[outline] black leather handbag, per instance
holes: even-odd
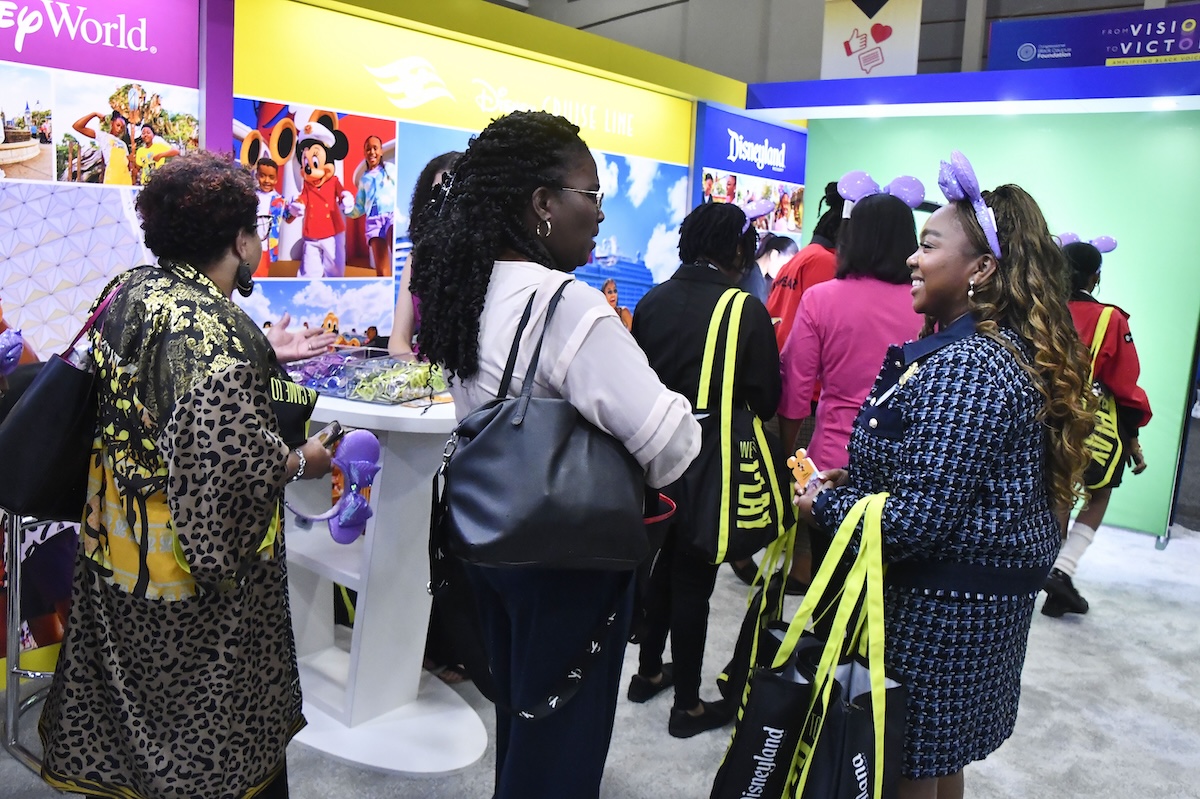
[[[497,397],[476,409],[461,421],[446,445],[442,466],[434,479],[433,538],[444,536],[449,553],[480,566],[610,570],[633,570],[650,553],[644,515],[645,472],[621,443],[589,422],[565,399],[532,397],[534,378],[545,335],[543,328],[518,397],[506,397],[515,366],[521,335],[529,320],[534,300],[532,296],[520,321]],[[545,325],[550,323],[568,280],[554,294],[548,306]],[[439,478],[444,479],[444,491],[438,492]]]
[[[118,292],[118,287],[102,301],[65,351],[45,363],[0,424],[0,506],[17,515],[34,517],[40,520],[78,522],[83,518],[89,463],[97,425],[97,402],[94,370],[77,367],[68,359],[80,339],[90,330]]]

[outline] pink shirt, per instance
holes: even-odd
[[[879,371],[888,347],[917,338],[925,319],[913,311],[910,284],[890,284],[871,277],[853,276],[811,286],[801,299],[792,330],[781,353],[783,393],[778,412],[780,416],[798,420],[810,416],[813,385],[818,382],[822,386],[809,454],[818,468],[839,468],[848,464],[847,447],[854,420]]]

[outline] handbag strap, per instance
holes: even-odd
[[[505,370],[496,395],[496,399],[504,399],[508,394],[508,389],[514,372],[519,349],[520,340],[531,315],[533,304],[537,294],[536,289],[530,296],[519,322],[511,347]]]
[[[122,283],[113,289],[100,303],[92,313],[67,347],[62,354],[62,358],[67,358],[81,339],[94,327],[97,320],[107,309],[113,300],[120,292],[125,285]]]
[[[574,279],[568,279],[561,284],[549,302],[542,330],[532,356],[523,382],[521,396],[523,401],[514,415],[513,424],[518,425],[522,422],[533,388],[535,375],[547,329],[556,308],[567,286]],[[515,368],[521,336],[528,323],[537,294],[536,288],[527,304],[514,337],[506,367],[496,398],[501,400],[508,395],[508,390]]]
[[[1091,344],[1091,361],[1089,373],[1089,382],[1093,381],[1094,377],[1096,362],[1112,316],[1113,310],[1113,306],[1106,306],[1100,316],[1096,327]]]

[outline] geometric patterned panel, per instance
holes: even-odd
[[[64,348],[86,320],[87,308],[113,276],[136,265],[155,262],[145,248],[134,208],[135,191],[131,188],[2,181],[0,185],[0,309],[7,324],[21,330],[25,339],[43,360]]]

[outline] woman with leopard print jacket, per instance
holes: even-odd
[[[60,791],[126,799],[287,797],[285,750],[290,739],[304,724],[287,592],[281,508],[284,487],[290,479],[328,474],[331,457],[318,441],[300,433],[316,398],[283,381],[268,341],[256,324],[230,300],[234,289],[249,294],[251,268],[262,248],[256,232],[256,193],[251,175],[217,155],[202,153],[174,158],[136,198],[147,245],[160,258],[160,265],[138,267],[120,276],[103,294],[120,289],[90,336],[96,366],[100,417],[75,568],[70,616],[39,730],[44,747],[43,778]],[[291,402],[292,408],[273,407],[272,397]]]

